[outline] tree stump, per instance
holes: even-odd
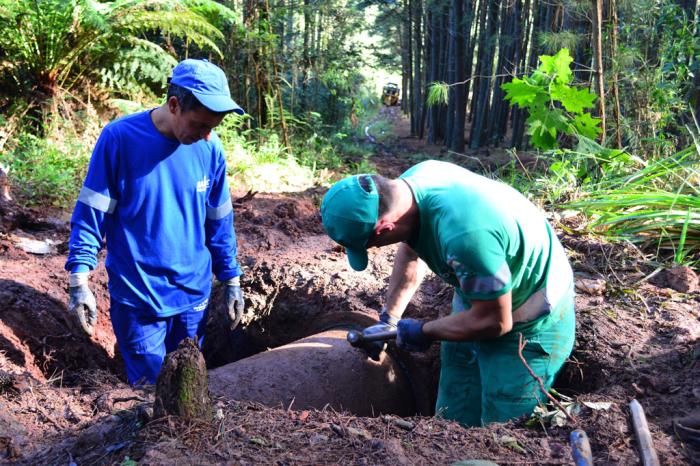
[[[177,350],[167,355],[157,379],[154,406],[154,418],[159,418],[171,415],[178,416],[184,419],[200,419],[211,420],[213,411],[208,389],[208,376],[204,358],[197,344],[193,339],[187,338],[180,343]]]

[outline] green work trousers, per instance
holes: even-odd
[[[493,422],[502,422],[531,413],[538,403],[545,401],[546,397],[518,356],[519,332],[528,342],[522,353],[528,365],[537,376],[541,378],[547,391],[551,386],[557,374],[572,351],[575,333],[574,290],[551,314],[530,323],[516,324],[511,332],[499,338],[474,342],[441,342],[441,368],[436,411],[436,415],[457,421],[466,426],[480,426]]]

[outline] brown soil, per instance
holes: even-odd
[[[215,398],[214,421],[151,420],[154,387],[131,388],[127,385],[109,321],[106,273],[102,267],[90,278],[100,312],[94,337],[73,337],[64,319],[67,294],[64,266],[68,228],[65,213],[31,210],[6,202],[0,205],[0,461],[22,464],[120,464],[127,458],[147,464],[444,464],[467,459],[489,459],[500,464],[572,464],[568,436],[574,425],[554,426],[544,418],[528,425],[524,420],[470,429],[431,417],[440,363],[437,344],[426,354],[406,354],[390,347],[410,375],[420,417],[361,417],[327,408],[321,409],[270,408],[254,403]],[[700,295],[697,291],[679,292],[648,276],[657,268],[636,250],[619,245],[606,244],[576,232],[576,219],[569,219],[560,234],[571,255],[577,276],[603,285],[578,294],[577,346],[558,383],[558,391],[577,402],[576,426],[588,432],[596,464],[641,464],[627,406],[637,398],[645,410],[656,450],[663,465],[700,464],[700,451],[676,437],[672,421],[700,407]],[[260,194],[234,205],[247,304],[244,330],[223,330],[220,308],[213,309],[205,355],[210,368],[343,325],[348,328],[366,326],[376,317],[391,268],[393,248],[372,251],[366,273],[351,272],[341,251],[323,233],[316,210],[324,190],[319,188],[300,193]],[[444,158],[451,156],[408,137],[405,123],[391,107],[386,114],[396,120],[397,136],[379,145],[374,161],[380,172],[394,176],[418,160],[417,151]],[[423,285],[407,311],[410,317],[435,317],[449,308],[450,290],[432,276]],[[17,246],[20,237],[54,241],[52,254],[31,255]],[[505,151],[477,154],[494,165],[505,161]],[[589,402],[611,402],[607,411]],[[214,303],[222,290],[215,290]]]

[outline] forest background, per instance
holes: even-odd
[[[700,125],[700,46],[698,1],[694,0],[365,0],[144,0],[93,1],[89,0],[0,0],[0,170],[8,176],[12,194],[24,204],[70,208],[80,188],[92,147],[104,123],[122,115],[160,104],[171,68],[182,58],[207,58],[226,69],[234,99],[248,112],[244,117],[227,117],[217,132],[225,145],[232,184],[236,190],[291,191],[326,183],[344,174],[375,171],[371,156],[376,147],[365,140],[366,127],[380,137],[391,129],[382,117],[380,91],[385,82],[396,81],[401,87],[400,107],[409,120],[411,136],[443,147],[443,157],[463,164],[499,147],[509,156],[498,167],[484,168],[486,174],[510,183],[541,204],[563,212],[584,212],[587,229],[614,239],[634,242],[658,260],[697,265],[700,258]],[[545,163],[530,165],[522,162],[532,155]]]

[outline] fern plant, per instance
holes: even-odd
[[[12,88],[24,93],[36,89],[48,96],[54,96],[61,90],[69,90],[87,76],[109,90],[130,91],[157,82],[162,82],[175,60],[154,37],[178,38],[222,56],[216,41],[224,38],[222,32],[212,24],[213,18],[223,21],[233,21],[237,18],[231,10],[211,0],[121,0],[111,1],[79,0],[0,0],[0,70],[13,84]]]
[[[543,55],[539,57],[540,65],[532,74],[521,79],[515,77],[511,82],[501,85],[506,93],[505,98],[512,104],[528,110],[529,116],[526,122],[531,143],[536,147],[545,150],[556,148],[558,134],[581,135],[594,140],[601,131],[599,124],[600,120],[585,110],[593,107],[596,96],[587,89],[578,89],[571,86],[573,75],[570,66],[573,60],[568,49],[563,48],[554,56]]]

